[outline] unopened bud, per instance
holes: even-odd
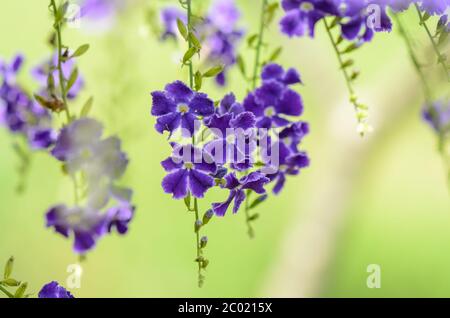
[[[4,275],[4,279],[8,279],[11,275],[13,270],[14,261],[14,257],[10,257],[5,266]]]
[[[203,224],[205,225],[210,221],[214,214],[214,213],[211,209],[207,211],[206,212],[203,217]]]
[[[195,222],[194,229],[196,233],[199,231],[203,224],[202,221],[198,220]]]
[[[201,248],[205,248],[208,242],[208,240],[207,236],[203,236],[200,240],[200,246]]]

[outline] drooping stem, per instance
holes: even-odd
[[[63,102],[65,114],[66,114],[67,123],[70,123],[71,119],[71,116],[67,100],[67,95],[64,74],[62,69],[63,57],[63,48],[61,30],[61,22],[58,17],[58,10],[56,5],[55,0],[51,0],[51,5],[53,8],[53,12],[55,20],[54,27],[56,32],[57,38],[57,52],[58,56],[57,67],[59,79],[59,83]]]
[[[256,88],[257,84],[258,74],[260,67],[260,63],[261,51],[263,44],[264,39],[265,23],[266,10],[268,2],[268,0],[262,0],[262,6],[260,18],[260,23],[259,27],[258,40],[256,45],[254,67],[252,81],[252,87],[253,91]]]
[[[419,5],[416,3],[414,4],[420,19],[420,23],[424,28],[435,52],[437,56],[438,60],[438,62],[442,67],[446,76],[448,81],[450,82],[450,74],[447,65],[446,65],[444,56],[442,55],[436,42],[424,18],[424,16],[420,9]]]
[[[0,286],[0,291],[2,291],[6,296],[10,298],[14,298],[14,295],[7,290],[1,285]]]
[[[428,102],[431,101],[431,91],[429,86],[424,72],[418,58],[415,53],[410,39],[405,28],[404,27],[399,16],[394,13],[393,15],[396,21],[400,34],[404,40],[407,47],[410,58],[421,81],[426,101]]]
[[[351,82],[350,77],[346,69],[343,58],[338,48],[337,42],[335,41],[331,32],[331,29],[326,19],[323,19],[328,36],[335,52],[341,69],[345,79],[346,83],[350,96],[354,96],[354,89]]]
[[[352,82],[352,76],[347,72],[348,65],[344,60],[343,56],[340,51],[338,47],[338,42],[334,39],[331,31],[332,27],[328,23],[326,19],[323,19],[326,31],[329,37],[331,43],[336,54],[339,64],[341,70],[344,76],[347,88],[350,96],[349,100],[353,105],[355,110],[358,123],[358,130],[361,136],[365,136],[364,135],[368,129],[367,122],[367,106],[364,105],[358,102],[358,99],[355,93]]]

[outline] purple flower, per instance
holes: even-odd
[[[178,199],[184,198],[190,193],[197,198],[203,198],[207,190],[214,186],[214,179],[211,175],[215,174],[217,170],[217,166],[209,154],[203,150],[190,145],[181,145],[173,144],[173,150],[172,155],[161,163],[162,167],[169,173],[162,181],[162,186],[165,192],[173,195],[173,198]]]
[[[151,114],[157,117],[157,121],[155,128],[160,134],[165,131],[169,131],[171,135],[175,130],[181,126],[185,135],[192,135],[195,130],[195,121],[203,117],[211,116],[214,112],[214,102],[208,98],[206,94],[194,92],[186,85],[180,81],[176,81],[166,86],[164,91],[156,91],[151,93],[153,101],[152,105]]]
[[[185,11],[183,11],[177,7],[166,7],[161,10],[161,20],[164,28],[164,32],[161,36],[161,40],[165,40],[171,37],[176,39],[178,32],[177,19],[181,20],[185,24],[187,24],[187,16]]]
[[[59,285],[56,281],[53,281],[43,286],[38,295],[38,298],[68,298],[66,299],[74,298],[74,296],[68,291],[63,287]]]
[[[215,0],[212,4],[208,13],[208,17],[211,22],[216,28],[224,33],[233,33],[236,25],[240,18],[240,12],[237,7],[234,0]]]
[[[231,191],[226,201],[219,203],[213,203],[212,206],[214,213],[218,216],[224,216],[230,205],[234,200],[233,213],[237,213],[242,203],[246,198],[246,190],[251,190],[259,194],[263,194],[267,191],[263,187],[270,181],[265,175],[260,172],[256,171],[240,179],[237,178],[234,172],[229,174],[225,178],[225,184],[223,187]]]
[[[33,76],[38,82],[41,86],[41,93],[46,96],[50,97],[55,94],[61,96],[59,76],[59,72],[57,68],[58,62],[58,55],[54,54],[50,60],[46,61],[35,67],[32,71]],[[75,99],[84,87],[84,80],[80,74],[77,79],[73,85],[67,93],[67,98],[71,99]],[[67,81],[74,70],[76,66],[74,60],[70,59],[62,63],[62,70],[65,81],[66,79]],[[54,91],[48,91],[48,77],[52,75],[54,86]]]
[[[90,208],[76,207],[70,208],[64,205],[59,205],[51,208],[46,215],[46,226],[54,228],[56,232],[69,239],[71,233],[73,233],[74,239],[74,250],[76,253],[83,254],[95,247],[97,241],[104,233],[105,224],[103,216],[97,210]]]
[[[111,137],[104,139],[101,138],[103,132],[103,128],[101,124],[95,120],[87,118],[82,118],[72,123],[61,130],[55,145],[51,152],[54,157],[61,161],[65,162],[68,172],[72,174],[78,171],[83,171],[87,176],[89,180],[95,181],[99,181],[100,178],[105,177],[109,180],[114,180],[120,178],[123,174],[128,164],[128,160],[126,154],[121,151],[121,141],[116,137]]]
[[[425,107],[422,113],[423,119],[438,133],[445,133],[450,131],[450,103],[447,101],[440,100],[442,101],[436,101],[425,106]]]
[[[274,64],[270,64],[264,68],[262,73],[263,79],[263,84],[253,92],[249,93],[244,101],[243,105],[246,111],[252,112],[257,117],[257,127],[269,129],[269,128],[286,126],[291,122],[283,116],[300,116],[303,111],[303,103],[300,95],[296,92],[287,86],[301,82],[298,74],[295,70],[291,69],[285,73],[280,67]]]
[[[8,128],[13,134],[23,134],[33,149],[43,149],[47,148],[53,144],[55,140],[55,133],[51,127],[52,119],[49,112],[38,104],[37,102],[30,98],[26,91],[17,83],[16,77],[20,70],[24,59],[22,55],[17,55],[12,59],[11,63],[7,63],[0,59],[0,81],[2,81],[0,88],[0,124]]]
[[[128,200],[116,196],[117,203],[104,212],[100,209],[92,206],[88,203],[86,207],[78,206],[70,208],[64,205],[53,206],[46,214],[46,227],[53,227],[56,232],[67,238],[73,234],[74,239],[74,243],[73,247],[75,252],[79,254],[84,254],[94,248],[99,239],[108,233],[112,233],[114,227],[120,235],[125,235],[128,231],[128,225],[134,217],[135,208],[130,204],[131,194]]]
[[[82,19],[82,23],[89,24],[90,28],[96,31],[100,30],[103,31],[110,29],[114,24],[117,18],[118,13],[124,9],[127,5],[127,1],[121,0],[79,0],[81,8],[80,14]]]
[[[334,15],[338,15],[338,9],[334,0],[282,0],[282,6],[286,14],[280,23],[282,32],[290,37],[297,36],[301,36],[308,34],[313,38],[316,23],[328,14]]]
[[[376,3],[371,3],[371,1],[363,0],[365,1],[357,0],[341,0],[342,3],[345,9],[341,13],[341,17],[346,21],[340,23],[341,25],[342,36],[348,40],[356,40],[369,41],[373,38],[374,32],[385,31],[391,31],[392,27],[392,24],[386,12],[386,6],[382,4],[383,0]],[[371,4],[377,4],[373,8]]]
[[[275,172],[267,175],[271,182],[275,182],[275,185],[273,189],[273,194],[279,194],[283,188],[286,180],[286,175],[298,175],[301,169],[309,166],[310,162],[309,158],[306,153],[298,150],[297,147],[298,143],[294,148],[291,143],[290,147],[281,141],[277,141],[273,143],[270,143],[268,149],[263,152],[264,156],[263,160],[268,166],[269,170],[273,164],[270,159],[272,156],[271,152],[276,151],[278,160],[277,167],[272,167]]]
[[[431,15],[439,15],[444,13],[450,6],[450,0],[423,0],[420,6],[421,9]]]

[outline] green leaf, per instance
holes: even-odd
[[[178,30],[183,38],[187,41],[188,39],[188,31],[184,23],[179,19],[177,19],[177,24]]]
[[[12,278],[8,278],[8,279],[3,280],[1,283],[7,286],[11,287],[15,287],[20,285],[20,282]]]
[[[79,74],[78,68],[75,68],[72,72],[68,80],[66,88],[66,92],[69,92],[70,90],[73,86],[78,78]]]
[[[84,44],[75,50],[75,52],[71,55],[72,59],[74,57],[79,57],[86,53],[89,50],[90,46],[89,44]]]
[[[342,52],[341,50],[341,54],[347,54],[359,48],[360,46],[360,45],[356,43],[352,43],[346,47]]]
[[[201,48],[201,44],[197,37],[196,36],[193,32],[190,32],[188,37],[191,42],[193,46],[197,48],[197,50],[198,52]]]
[[[22,283],[16,291],[14,295],[15,298],[22,298],[24,295],[28,285],[25,281],[25,283]]]
[[[267,195],[262,195],[258,197],[250,204],[249,209],[253,209],[255,208],[267,199]]]
[[[4,273],[4,279],[8,279],[12,273],[13,269],[14,261],[14,257],[10,257],[5,266]]]
[[[94,99],[93,97],[90,97],[83,106],[81,111],[80,113],[80,117],[87,117],[89,114],[92,108]]]
[[[188,211],[191,211],[190,203],[191,199],[191,197],[192,196],[188,195],[184,198],[184,202]]]
[[[354,64],[354,60],[348,60],[344,62],[343,63],[341,66],[342,70],[343,69],[347,68],[353,65]]]
[[[224,67],[223,65],[218,65],[220,66],[216,66],[210,69],[202,75],[204,76],[202,77],[210,78],[208,77],[213,77],[219,74],[223,71]]]
[[[246,68],[244,60],[241,55],[238,55],[237,58],[237,62],[238,68],[242,75],[245,77],[247,76],[246,73]]]
[[[202,75],[198,70],[195,74],[194,78],[195,86],[195,90],[198,91],[201,89],[202,85],[203,77],[202,79]]]
[[[277,48],[272,52],[272,53],[269,58],[269,61],[272,62],[277,60],[281,54],[283,49],[281,46]]]
[[[258,34],[254,34],[254,35],[249,36],[247,40],[247,43],[249,47],[252,47],[254,43],[258,38]]]
[[[197,53],[197,49],[195,47],[191,47],[191,48],[187,50],[183,57],[183,64],[187,64],[187,62],[189,62],[193,56]]]

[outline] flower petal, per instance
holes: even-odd
[[[184,83],[180,81],[176,81],[172,83],[167,85],[166,85],[165,89],[166,91],[169,95],[177,104],[182,103],[187,103],[193,98],[194,94],[194,92]]]
[[[163,190],[167,193],[172,194],[174,199],[181,199],[186,197],[188,190],[188,186],[187,182],[188,178],[188,171],[184,169],[180,169],[169,174],[163,179],[162,184]]]
[[[155,128],[158,132],[162,134],[164,131],[168,131],[171,133],[178,128],[179,128],[181,121],[181,114],[177,113],[171,113],[164,115],[157,118],[157,123],[155,124]]]
[[[176,106],[174,102],[167,97],[165,92],[157,91],[152,93],[151,92],[152,100],[152,105],[151,114],[154,116],[159,116],[167,114],[175,111],[176,110]]]
[[[207,95],[198,93],[192,100],[189,105],[190,112],[191,112],[197,115],[204,116],[209,116],[213,114],[215,109],[214,106],[214,102],[207,97]]]
[[[214,179],[210,176],[202,172],[193,169],[189,171],[189,188],[194,197],[199,198],[203,198],[206,191],[210,188],[214,186]]]

